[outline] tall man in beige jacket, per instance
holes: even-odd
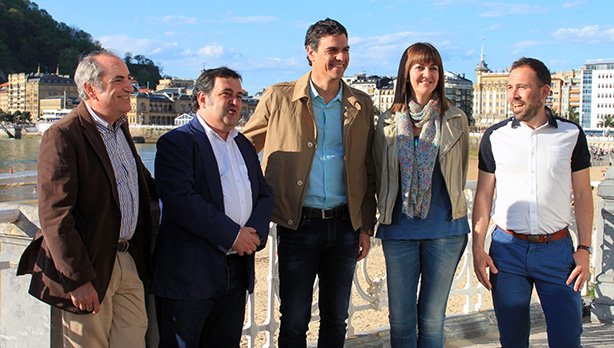
[[[374,126],[372,101],[368,95],[345,84],[341,79],[349,63],[349,48],[346,28],[336,21],[327,19],[311,25],[304,40],[311,71],[296,81],[280,83],[268,88],[242,133],[255,144],[257,151],[264,149],[263,167],[267,181],[274,188],[275,204],[272,220],[278,224],[281,313],[280,347],[305,347],[308,324],[310,320],[313,286],[316,274],[319,279],[320,347],[342,347],[344,343],[348,305],[356,262],[367,255],[375,221],[375,179],[371,148]]]

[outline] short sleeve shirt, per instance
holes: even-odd
[[[551,234],[568,226],[571,221],[571,173],[590,167],[590,155],[585,135],[578,125],[570,121],[553,115],[546,109],[550,121],[540,127],[533,129],[512,117],[488,128],[483,135],[480,146],[479,159],[479,170],[495,174],[496,184],[496,194],[494,207],[491,215],[495,223],[502,228],[525,234]]]

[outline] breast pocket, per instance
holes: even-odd
[[[571,162],[571,155],[570,150],[563,146],[548,146],[548,168],[556,172],[568,172],[570,168]]]

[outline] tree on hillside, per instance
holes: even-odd
[[[100,43],[94,40],[91,35],[76,27],[55,21],[47,11],[39,8],[37,4],[28,0],[1,0],[0,5],[0,83],[7,80],[7,73],[35,72],[40,65],[42,72],[55,72],[58,67],[60,74],[72,75],[76,67],[76,63],[82,54],[101,49]]]
[[[125,56],[124,60],[132,76],[138,81],[141,86],[147,86],[152,89],[155,88],[159,81],[162,77],[160,73],[160,68],[154,64],[152,60],[143,55],[140,54],[132,56],[129,51]]]

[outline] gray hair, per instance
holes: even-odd
[[[103,55],[115,57],[121,59],[114,53],[108,50],[101,50],[92,52],[82,57],[75,72],[74,79],[77,86],[78,93],[81,100],[85,100],[89,99],[85,89],[84,84],[89,84],[94,86],[99,89],[102,89],[102,76],[104,72],[102,65],[98,62],[97,58]]]

